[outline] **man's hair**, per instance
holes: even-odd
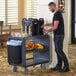
[[[56,4],[54,2],[51,2],[47,5],[49,6],[54,5],[56,8]]]

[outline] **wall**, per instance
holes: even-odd
[[[48,3],[51,1],[55,1],[53,0],[37,0],[37,18],[44,18],[46,24],[47,23],[51,23],[52,21],[52,19],[53,13],[49,11],[48,7]]]
[[[72,27],[71,22],[71,8],[72,10],[71,6],[72,0],[68,0],[68,4],[67,8],[68,6],[67,12],[68,10],[68,44],[71,44],[71,25]]]

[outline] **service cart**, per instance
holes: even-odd
[[[9,64],[13,66],[13,71],[16,72],[17,72],[17,66],[25,67],[24,68],[24,73],[28,73],[28,67],[31,66],[39,65],[40,64],[42,69],[45,69],[47,67],[45,66],[47,62],[48,64],[50,61],[50,40],[49,35],[36,35],[38,36],[34,36],[20,37],[10,37],[12,36],[9,37],[7,42],[8,56],[8,60]],[[43,46],[42,49],[37,49],[37,47],[34,47],[36,48],[31,50],[26,48],[27,40],[29,45],[29,41],[32,41],[34,45],[35,44],[38,44],[39,46],[39,44]],[[31,55],[30,54],[31,52],[32,56],[33,57],[28,58],[30,57],[27,57],[27,54]],[[32,44],[31,46],[33,46]]]
[[[8,42],[12,40],[19,41],[21,41],[21,45],[16,45],[16,46],[9,44],[8,45],[8,59],[9,65],[10,63],[13,67],[14,65],[13,70],[13,71],[17,71],[17,66],[21,66],[25,68],[24,70],[25,74],[27,71],[27,67],[31,66],[35,66],[36,65],[41,64],[41,68],[45,68],[45,63],[48,63],[50,60],[50,48],[49,50],[50,46],[49,37],[48,35],[43,35],[41,36],[31,36],[24,38],[16,38],[18,37],[15,38],[9,37]],[[42,45],[44,45],[44,49],[42,50],[40,50],[36,49],[38,50],[27,51],[25,46],[26,44],[26,40],[31,40],[32,39],[34,43],[44,44]],[[33,57],[32,58],[28,58],[25,56],[29,53],[32,53],[33,55]]]

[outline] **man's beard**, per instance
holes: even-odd
[[[54,12],[54,10],[51,10],[51,12]]]

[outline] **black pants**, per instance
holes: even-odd
[[[55,51],[57,55],[58,63],[57,65],[60,66],[62,66],[62,61],[64,64],[64,66],[69,66],[67,58],[64,52],[63,51],[63,47],[64,35],[57,35],[55,36],[54,37],[54,41],[55,47]]]

